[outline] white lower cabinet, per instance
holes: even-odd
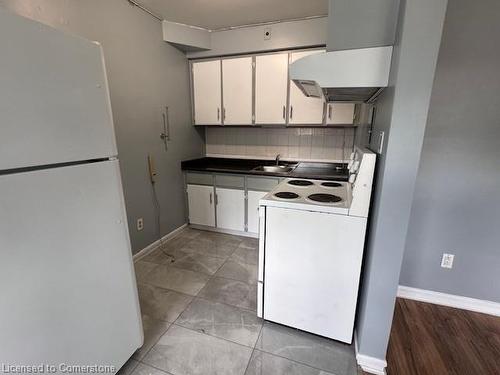
[[[216,190],[216,201],[217,223],[217,228],[239,231],[244,232],[245,214],[245,194],[244,190],[236,189],[221,188],[217,187]]]
[[[260,191],[248,191],[248,202],[247,200],[248,208],[248,214],[247,218],[248,232],[256,234],[259,232],[259,200],[264,197],[268,193]]]
[[[188,204],[189,214],[189,220],[190,224],[194,224],[215,227],[215,205],[214,190],[213,186],[196,185],[188,184],[187,187]]]

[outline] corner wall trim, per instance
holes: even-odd
[[[187,228],[188,224],[186,223],[181,226],[175,229],[161,238],[161,239],[155,241],[141,250],[137,253],[133,255],[133,261],[136,262],[138,261],[152,252],[157,248],[164,242],[169,240],[177,236],[183,231]]]
[[[363,370],[363,371],[371,374],[380,375],[386,375],[386,371],[387,363],[385,359],[381,359],[373,357],[359,353],[358,348],[357,336],[357,332],[355,330],[354,335],[354,340],[355,348],[356,360],[358,364]]]
[[[397,296],[402,298],[441,305],[476,312],[487,314],[495,316],[500,316],[500,303],[491,301],[475,299],[473,298],[449,294],[399,285],[398,289]]]

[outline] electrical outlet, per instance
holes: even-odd
[[[453,267],[454,255],[455,254],[450,254],[444,253],[442,257],[441,266],[442,268],[446,268],[450,269]]]
[[[137,229],[138,231],[142,231],[144,228],[144,222],[143,218],[138,218],[137,221]]]
[[[271,28],[265,28],[264,33],[264,40],[270,40],[271,38],[272,33],[271,32]]]

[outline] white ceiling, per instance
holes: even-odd
[[[141,4],[162,17],[166,20],[202,27],[213,30],[227,27],[298,18],[321,15],[326,15],[328,11],[328,0],[136,0]]]

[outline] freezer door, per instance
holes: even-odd
[[[0,176],[0,349],[2,363],[9,364],[38,364],[112,365],[118,368],[142,345],[142,331],[136,286],[120,179],[118,160]]]
[[[106,157],[117,154],[107,82],[102,51],[100,45],[10,13],[0,8],[0,170]]]

